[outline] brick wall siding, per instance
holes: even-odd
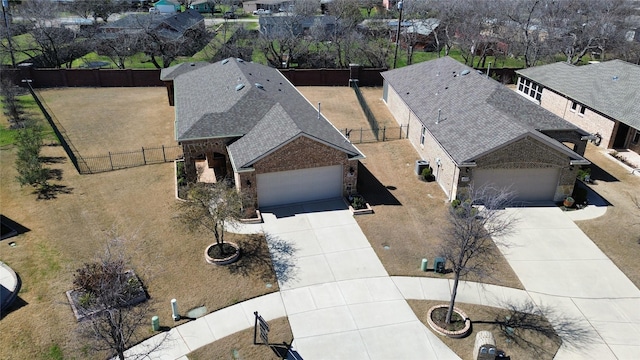
[[[566,120],[592,134],[599,133],[603,139],[599,147],[610,148],[613,144],[614,126],[616,122],[599,114],[594,112],[587,108],[584,115],[579,113],[580,105],[575,111],[571,111],[572,101],[563,96],[545,88],[542,93],[541,106]]]
[[[388,87],[387,98],[387,105],[390,111],[396,120],[400,125],[409,125],[409,133],[408,138],[422,159],[429,162],[436,180],[450,200],[454,199],[457,192],[459,169],[453,160],[426,129],[424,145],[420,144],[422,125],[420,121],[400,98],[398,94],[392,87]],[[437,121],[437,113],[435,113],[433,119],[423,119],[426,121]],[[440,159],[440,166],[437,165],[437,159]]]

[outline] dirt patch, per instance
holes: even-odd
[[[62,125],[66,131],[70,140],[82,156],[102,155],[112,152],[138,150],[142,147],[177,146],[174,136],[174,108],[168,105],[167,90],[163,87],[150,87],[148,88],[71,88],[39,90],[39,94],[52,114]]]
[[[607,200],[611,205],[604,216],[595,219],[575,222],[582,230],[627,276],[636,286],[640,287],[640,239],[640,210],[634,202],[634,198],[640,200],[640,176],[633,175],[601,150],[589,144],[585,155],[592,163],[592,178],[596,183],[587,185]]]

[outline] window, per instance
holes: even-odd
[[[518,90],[524,94],[540,102],[543,88],[542,86],[538,84],[527,79],[520,78],[519,87],[518,85]]]
[[[426,130],[425,126],[422,126],[421,132],[420,143],[421,146],[424,146]]]
[[[586,110],[586,107],[583,105],[581,105],[579,113],[580,115],[584,115]]]
[[[632,140],[633,144],[638,144],[640,141],[640,130],[635,130],[635,133]]]
[[[578,105],[578,103],[574,101],[573,100],[571,107],[571,111],[576,112]]]

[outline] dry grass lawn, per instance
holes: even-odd
[[[151,87],[149,88],[69,88],[40,90],[39,93],[50,110],[65,129],[72,143],[83,157],[106,154],[112,152],[138,150],[142,147],[177,146],[174,135],[174,108],[168,105],[167,90],[163,87]]]

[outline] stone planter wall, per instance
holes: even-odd
[[[225,258],[221,259],[217,259],[213,258],[208,255],[209,249],[217,245],[217,243],[213,243],[206,248],[204,254],[206,262],[210,264],[219,265],[227,265],[232,263],[238,260],[241,254],[240,247],[236,244],[232,242],[225,241],[224,244],[230,245],[236,249],[235,253]]]
[[[437,305],[429,309],[427,316],[427,320],[430,327],[436,332],[441,335],[446,336],[452,338],[462,338],[468,335],[468,334],[471,329],[471,322],[465,313],[456,307],[454,307],[454,312],[459,314],[463,318],[465,319],[465,326],[463,329],[456,331],[450,331],[439,326],[432,320],[432,314],[434,310],[443,308],[447,309],[449,305],[441,304],[442,305]]]

